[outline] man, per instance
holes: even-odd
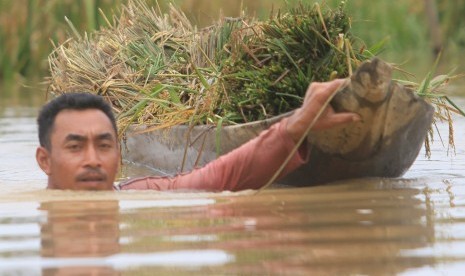
[[[101,98],[90,94],[66,94],[53,100],[43,107],[38,118],[38,127],[40,147],[36,149],[36,159],[40,167],[48,176],[48,188],[55,189],[94,190],[108,190],[112,188],[120,162],[120,153],[117,138],[117,129],[111,109]]]
[[[291,150],[296,144],[328,100],[346,80],[336,80],[325,83],[312,83],[307,90],[303,105],[290,116],[280,121],[251,141],[201,168],[188,173],[171,177],[144,177],[131,180],[114,187],[113,183],[121,160],[119,143],[117,139],[117,128],[110,106],[99,97],[91,94],[79,93],[64,94],[45,105],[41,111],[38,118],[40,144],[36,152],[36,158],[40,167],[48,176],[48,188],[55,189],[90,190],[133,189],[221,191],[228,190],[257,189],[265,185],[284,161]],[[352,113],[337,113],[328,105],[311,130],[317,131],[360,120],[359,115]],[[302,145],[281,173],[281,177],[294,170],[307,160],[307,151]]]

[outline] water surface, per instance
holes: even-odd
[[[22,106],[8,107],[0,105],[0,252],[0,274],[27,275],[55,275],[82,274],[105,275],[184,274],[188,275],[223,274],[281,274],[285,275],[352,274],[358,275],[401,274],[410,275],[441,274],[458,275],[465,270],[465,156],[465,118],[455,119],[456,155],[437,139],[433,145],[432,159],[427,159],[422,152],[413,166],[404,177],[397,179],[358,179],[309,188],[268,189],[258,194],[252,191],[190,194],[147,191],[139,192],[77,192],[45,190],[46,178],[35,163],[34,155],[37,144],[35,120],[37,109]],[[148,169],[125,166],[124,177],[151,173]],[[465,106],[465,99],[456,99],[461,106]],[[447,138],[447,132],[441,131],[443,138]],[[444,131],[447,125],[439,125]]]

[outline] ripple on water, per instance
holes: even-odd
[[[45,178],[35,164],[34,155],[36,137],[33,118],[11,121],[0,119],[0,189],[0,274],[17,274],[38,275],[52,272],[91,274],[116,274],[122,272],[130,274],[181,273],[188,274],[274,274],[297,275],[322,274],[412,274],[437,272],[454,274],[463,270],[465,262],[465,159],[465,145],[463,139],[457,139],[457,155],[449,156],[439,143],[435,143],[432,160],[425,159],[422,152],[411,169],[404,177],[397,179],[372,178],[343,181],[323,186],[293,189],[270,189],[256,194],[250,191],[235,193],[162,193],[153,191],[125,192],[77,192],[44,190]],[[457,119],[456,137],[465,137],[465,120]],[[136,175],[142,172],[135,170],[128,170]]]

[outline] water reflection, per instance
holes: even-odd
[[[75,201],[71,202],[65,201],[59,201],[55,202],[46,202],[41,204],[40,209],[48,211],[47,220],[41,227],[41,256],[48,257],[70,257],[93,256],[107,256],[119,252],[119,238],[118,201]]]
[[[465,263],[465,253],[463,249],[465,208],[464,185],[456,183],[452,190],[443,182],[435,184],[435,189],[413,180],[373,179],[335,183],[331,185],[309,188],[268,190],[256,195],[231,193],[195,195],[189,194],[162,194],[134,193],[117,193],[118,199],[109,199],[111,194],[107,193],[97,200],[86,200],[88,193],[67,194],[70,200],[53,200],[38,204],[14,202],[0,203],[0,273],[38,275],[29,271],[34,268],[45,275],[88,275],[193,273],[198,275],[211,274],[274,274],[293,275],[326,274],[408,274],[416,271],[442,269],[453,273],[453,267]],[[60,193],[51,193],[56,199],[60,198]]]
[[[45,275],[113,275],[117,273],[112,267],[106,266],[102,259],[101,265],[91,266],[81,265],[90,257],[98,257],[107,256],[119,253],[120,249],[119,240],[120,233],[119,228],[119,206],[116,200],[110,201],[60,201],[46,202],[41,204],[40,209],[47,212],[47,217],[46,222],[42,224],[40,229],[41,243],[40,256],[48,258],[63,258],[63,264],[57,263],[56,267],[44,268],[42,272]],[[76,265],[64,265],[72,259],[77,260]],[[79,263],[79,257],[83,259]]]
[[[253,197],[230,197],[218,199],[217,204],[177,209],[157,209],[149,208],[128,214],[123,214],[122,219],[126,226],[122,231],[122,235],[131,237],[129,242],[123,246],[125,251],[151,252],[161,250],[177,250],[186,249],[193,250],[205,248],[222,250],[234,256],[235,262],[218,267],[209,267],[208,271],[216,273],[307,275],[314,273],[337,274],[368,274],[381,272],[396,273],[412,267],[435,263],[435,258],[418,256],[398,257],[405,250],[413,250],[426,247],[435,240],[434,219],[434,209],[424,201],[424,195],[420,189],[400,187],[409,183],[399,183],[394,189],[391,182],[384,186],[373,180],[315,189],[281,190],[268,191]],[[141,267],[138,272],[148,268]]]

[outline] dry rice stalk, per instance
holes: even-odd
[[[336,40],[341,32],[346,33],[349,28],[341,8],[336,11],[327,10],[323,13],[318,6],[312,7],[299,6],[293,13],[280,14],[263,23],[251,18],[222,18],[209,28],[197,30],[181,11],[171,6],[167,15],[148,7],[144,0],[132,0],[122,7],[119,17],[113,16],[112,22],[105,17],[108,27],[84,36],[79,35],[56,47],[49,57],[51,73],[49,90],[53,95],[74,91],[84,91],[105,96],[111,103],[117,116],[119,126],[123,131],[131,124],[147,124],[150,129],[167,127],[188,122],[207,124],[217,124],[219,120],[227,125],[277,115],[299,106],[307,83],[313,80],[324,80],[324,75],[319,76],[310,71],[303,75],[303,67],[314,59],[320,59],[320,68],[331,67],[330,72],[337,71],[340,78],[348,75],[344,66],[347,62],[343,51],[335,48],[330,39]],[[302,39],[312,44],[313,52],[308,55],[308,45],[296,46],[295,42]],[[290,29],[296,19],[303,22],[294,30]],[[330,58],[335,49],[342,58]],[[329,66],[332,61],[341,68]],[[317,68],[313,72],[325,71]],[[292,91],[283,90],[290,86]],[[280,90],[287,93],[274,93]],[[258,87],[257,77],[261,79]],[[293,85],[293,79],[299,80]],[[334,24],[339,19],[340,25]],[[262,77],[269,76],[269,80]]]
[[[51,75],[49,79],[49,92],[55,95],[75,91],[83,91],[104,96],[111,104],[117,116],[118,125],[122,136],[129,125],[145,125],[147,131],[183,124],[210,124],[216,126],[224,124],[234,124],[263,119],[287,112],[300,106],[308,84],[313,81],[325,81],[335,78],[346,78],[362,61],[372,58],[382,47],[382,42],[370,48],[363,45],[361,50],[354,50],[349,17],[345,14],[343,0],[337,9],[332,10],[324,5],[300,5],[285,12],[278,12],[265,21],[261,21],[243,16],[239,18],[222,18],[208,28],[197,30],[182,11],[171,6],[168,14],[163,14],[159,8],[148,7],[144,0],[129,0],[118,15],[113,15],[111,21],[104,15],[108,27],[82,36],[76,32],[74,37],[57,46],[49,57]],[[453,130],[450,112],[464,113],[445,96],[439,93],[440,88],[450,79],[446,75],[433,79],[429,76],[422,84],[418,85],[418,94],[437,106],[436,120],[444,119],[450,122],[449,143],[453,146]]]

